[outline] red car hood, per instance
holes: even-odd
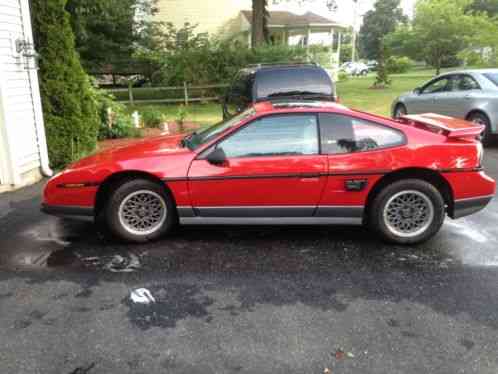
[[[129,143],[110,148],[80,160],[70,166],[71,169],[85,167],[99,163],[113,161],[118,162],[138,158],[143,158],[190,153],[190,149],[181,147],[180,142],[185,135],[169,135],[129,141]]]

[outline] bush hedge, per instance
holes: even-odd
[[[65,10],[66,0],[32,0],[33,25],[36,47],[40,55],[39,67],[41,94],[46,130],[50,161],[53,168],[59,168],[89,153],[95,149],[99,124],[99,120],[97,104],[98,97],[80,63],[79,58],[75,50],[74,36],[70,24],[69,15]]]
[[[95,94],[97,98],[99,118],[100,126],[99,124],[98,140],[124,138],[140,137],[141,133],[140,130],[135,128],[132,118],[126,111],[124,105],[116,102],[113,96],[110,95],[101,90],[97,90]]]
[[[397,57],[391,56],[393,57],[388,58],[386,62],[386,68],[388,73],[391,74],[400,74],[408,72],[409,70],[413,68],[415,64],[410,58],[406,57]]]

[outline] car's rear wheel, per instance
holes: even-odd
[[[474,112],[469,115],[468,119],[469,121],[479,125],[485,126],[485,131],[481,134],[480,138],[481,142],[485,145],[489,145],[491,141],[491,126],[490,121],[487,116],[483,113],[479,112]]]
[[[111,194],[105,210],[105,216],[108,226],[113,234],[124,240],[134,242],[145,242],[157,239],[170,231],[173,227],[176,221],[176,208],[173,201],[165,187],[155,182],[143,179],[136,179],[127,181],[119,185]]]
[[[394,111],[393,117],[396,119],[401,117],[407,114],[407,110],[405,106],[402,104],[397,104]]]
[[[376,195],[370,208],[370,224],[385,241],[398,244],[414,244],[423,242],[431,238],[440,230],[445,218],[445,205],[444,200],[439,191],[431,184],[425,181],[413,179],[399,181],[387,186]]]

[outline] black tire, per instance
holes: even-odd
[[[174,227],[177,222],[177,213],[175,204],[169,192],[166,187],[152,181],[144,179],[133,179],[122,182],[114,188],[105,207],[104,214],[105,220],[110,231],[117,237],[126,241],[138,243],[143,243],[155,240],[169,233]],[[129,201],[135,197],[138,200],[148,199],[153,202],[134,201],[130,203],[137,207],[135,210],[127,215],[121,212],[127,205],[125,201]],[[130,219],[137,219],[136,228],[134,232]],[[142,219],[156,220],[154,224],[150,222],[146,223]],[[134,218],[129,219],[124,217],[130,217],[134,214]],[[137,227],[143,223],[146,227]],[[139,213],[144,215],[139,217]],[[147,225],[151,226],[147,230]],[[155,217],[159,215],[160,218]],[[155,209],[154,213],[151,212]]]
[[[375,197],[369,209],[369,224],[385,241],[397,244],[415,244],[425,242],[439,232],[445,218],[445,202],[439,191],[431,184],[425,181],[416,179],[408,179],[395,182],[383,188]],[[411,210],[417,208],[408,208],[402,207],[398,208],[393,205],[400,199],[407,198],[411,196],[416,199],[414,204],[419,204],[418,208],[427,204],[426,215],[427,218],[423,224],[413,223],[413,215],[415,212]],[[396,224],[403,225],[415,225],[413,232],[406,232],[402,233],[403,229],[394,227],[393,220],[402,219]],[[430,210],[429,206],[432,206],[432,215],[428,213]],[[415,230],[417,225],[422,226]],[[398,217],[405,214],[409,216]]]
[[[406,115],[407,113],[407,109],[405,105],[403,104],[397,104],[395,107],[393,115],[394,120],[395,119],[399,118],[403,115]]]
[[[485,126],[485,130],[482,134],[480,139],[483,145],[486,146],[490,145],[492,139],[491,128],[491,124],[489,119],[484,113],[480,112],[474,112],[469,115],[467,119],[468,121],[483,125]]]

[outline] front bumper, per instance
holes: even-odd
[[[42,203],[41,206],[41,211],[46,214],[67,218],[74,218],[86,220],[94,220],[94,208],[92,207],[73,206],[53,205]]]
[[[456,219],[471,215],[485,208],[493,198],[495,196],[484,196],[482,197],[470,198],[458,200],[455,200],[452,214],[450,218]]]

